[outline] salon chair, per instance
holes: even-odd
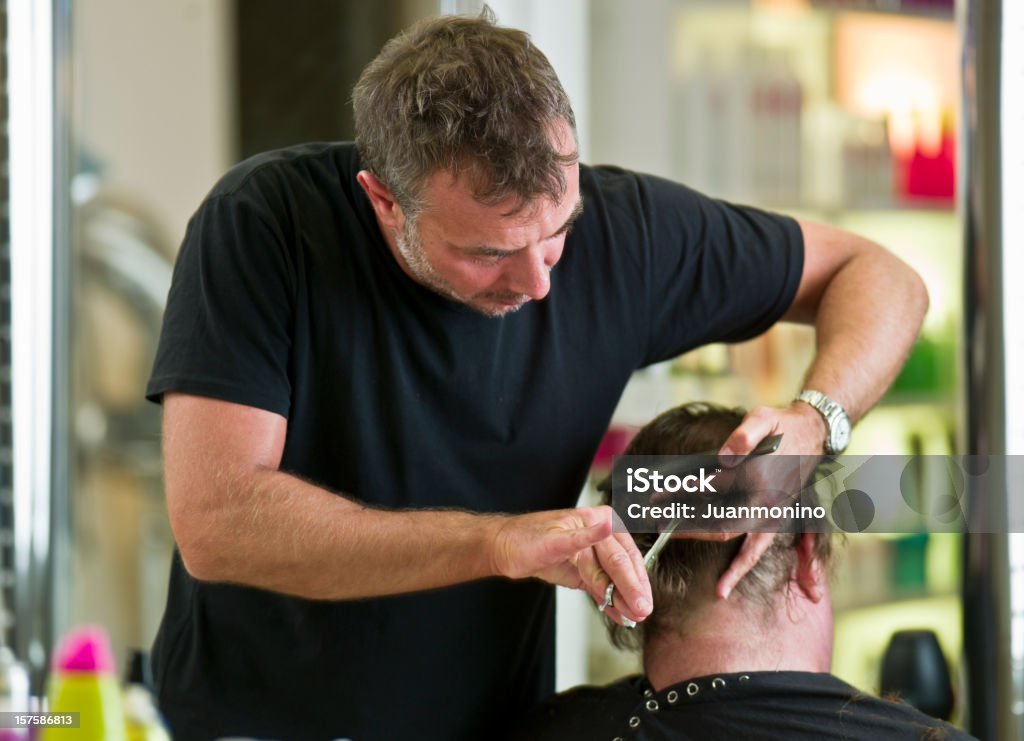
[[[894,633],[886,650],[882,662],[880,688],[883,698],[895,695],[904,702],[933,717],[948,721],[953,713],[954,697],[949,668],[935,633],[930,630],[906,630]]]

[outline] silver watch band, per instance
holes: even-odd
[[[849,418],[845,410],[840,404],[823,393],[812,389],[805,389],[797,396],[795,400],[803,401],[816,409],[822,416],[826,424],[827,432],[825,444],[825,449],[828,454],[834,455],[842,453],[848,445],[851,426]]]

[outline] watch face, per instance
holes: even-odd
[[[851,426],[847,416],[844,414],[838,417],[833,423],[830,438],[830,447],[833,453],[837,454],[843,452],[849,444],[851,430]]]

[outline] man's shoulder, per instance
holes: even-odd
[[[260,153],[237,163],[223,175],[204,198],[190,220],[182,246],[192,245],[201,252],[248,254],[256,249],[275,254],[279,247],[289,253],[309,248],[336,257],[353,253],[376,237],[372,210],[356,179],[360,160],[354,144],[343,142],[318,142],[297,145]],[[346,250],[335,249],[339,242],[350,247]]]
[[[598,164],[592,165],[580,164],[580,183],[585,196],[588,190],[605,194],[620,195],[652,186],[685,187],[681,184],[658,176],[610,164]]]
[[[806,713],[806,717],[831,717],[836,729],[852,739],[922,738],[932,741],[967,741],[973,737],[944,721],[931,716],[897,699],[884,699],[862,691],[832,675],[803,672],[774,672],[775,680],[764,674],[758,677],[766,690],[766,698],[771,700],[771,695],[783,696]]]
[[[975,738],[945,721],[931,716],[897,698],[880,698],[876,696],[854,691],[847,702],[840,711],[840,720],[844,725],[863,726],[877,734],[877,738],[888,738],[887,731],[892,733],[892,737],[901,730],[916,733],[915,737],[932,741],[969,741]]]
[[[580,165],[580,186],[584,201],[583,220],[594,219],[601,222],[609,218],[612,224],[651,222],[681,215],[691,217],[705,210],[715,200],[702,194],[685,184],[663,176],[611,165]]]
[[[359,158],[355,145],[350,142],[310,142],[285,147],[255,154],[235,164],[217,182],[209,194],[210,198],[235,194],[241,191],[277,189],[288,190],[309,187],[342,186],[350,174],[353,179],[359,167]]]

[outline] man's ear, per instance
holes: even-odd
[[[799,535],[799,539],[796,547],[797,557],[797,562],[795,578],[798,585],[807,598],[814,603],[820,602],[826,595],[826,576],[824,567],[816,557],[815,548],[818,535],[814,533],[804,533]]]
[[[357,180],[370,200],[381,226],[396,231],[400,231],[404,224],[404,216],[394,196],[387,186],[368,170],[362,170],[357,175]]]

